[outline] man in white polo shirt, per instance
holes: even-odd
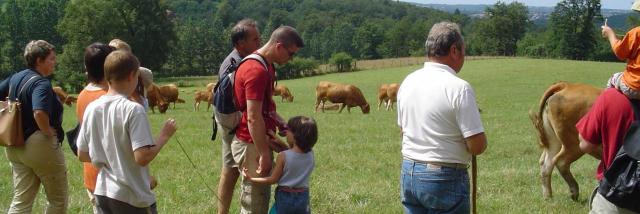
[[[402,83],[397,96],[398,124],[402,130],[402,152],[403,158],[401,178],[401,198],[405,213],[470,213],[469,182],[467,167],[472,155],[480,155],[486,148],[487,143],[475,98],[475,94],[469,83],[456,76],[463,66],[465,54],[464,43],[458,24],[449,22],[439,22],[431,28],[425,45],[428,59],[423,68],[408,75]]]

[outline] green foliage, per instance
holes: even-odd
[[[107,43],[112,39],[117,38],[124,40],[131,46],[132,50],[141,62],[142,66],[152,69],[156,73],[161,73],[160,69],[166,61],[169,54],[170,45],[176,38],[172,24],[169,19],[166,12],[167,7],[159,0],[146,1],[124,0],[105,1],[95,0],[84,0],[82,1],[71,1],[66,7],[64,16],[57,27],[59,32],[69,41],[64,45],[65,52],[60,58],[60,73],[66,78],[62,81],[77,87],[82,84],[82,79],[83,64],[82,59],[84,47],[96,41]]]
[[[551,40],[555,56],[571,59],[576,59],[581,60],[588,59],[596,44],[596,38],[597,32],[595,31],[594,20],[601,19],[600,8],[600,0],[564,0],[556,5],[554,12],[551,14],[550,23],[552,34]]]
[[[340,52],[332,55],[329,61],[333,66],[335,66],[336,71],[339,72],[351,71],[352,67],[353,58],[349,54],[344,52]]]
[[[281,66],[276,69],[277,73],[278,80],[292,79],[297,78],[311,76],[316,75],[316,71],[319,65],[318,61],[312,58],[307,58],[295,57],[287,63]]]
[[[64,39],[56,32],[55,27],[59,18],[63,16],[63,8],[67,1],[65,0],[6,0],[0,6],[0,78],[4,78],[12,73],[27,68],[23,56],[23,51],[26,44],[32,40],[44,40],[56,46],[57,53],[61,53],[63,50]]]
[[[475,23],[473,33],[468,46],[471,52],[477,55],[499,55],[512,56],[516,54],[517,44],[520,39],[524,36],[530,23],[528,19],[528,10],[524,4],[518,2],[514,2],[507,5],[503,2],[498,2],[492,7],[488,7],[485,12],[487,19],[482,19]]]

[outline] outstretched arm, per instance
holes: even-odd
[[[283,173],[285,154],[286,153],[282,152],[277,156],[275,168],[273,170],[270,176],[266,177],[252,177],[250,176],[247,168],[243,168],[242,175],[246,178],[244,179],[248,179],[252,182],[262,184],[273,184],[277,183],[280,179]]]

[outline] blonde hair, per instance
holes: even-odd
[[[110,53],[105,60],[104,69],[105,75],[105,79],[110,82],[115,81],[120,81],[125,79],[133,72],[137,72],[139,68],[139,62],[136,56],[131,53],[131,52],[123,50],[117,50]]]
[[[130,45],[122,40],[115,38],[117,39],[114,39],[109,42],[109,46],[110,46],[116,49],[117,50],[123,50],[131,52],[131,48]]]

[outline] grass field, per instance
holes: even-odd
[[[277,96],[278,111],[286,118],[297,115],[310,115],[319,123],[320,138],[314,149],[316,156],[316,168],[311,178],[311,201],[313,213],[402,213],[399,192],[400,155],[401,140],[394,111],[375,111],[377,87],[382,83],[401,82],[405,76],[420,66],[325,75],[278,82],[288,86],[296,98],[293,103],[281,103]],[[543,91],[552,83],[562,80],[602,86],[611,74],[624,69],[624,63],[609,63],[509,58],[467,61],[460,75],[475,88],[489,145],[485,153],[478,157],[479,171],[479,213],[587,213],[587,196],[596,183],[594,175],[597,161],[589,157],[584,157],[573,164],[572,170],[581,188],[579,201],[575,202],[569,199],[568,187],[556,171],[553,175],[554,198],[548,200],[542,198],[537,161],[540,153],[534,131],[527,114],[528,110],[536,105]],[[206,112],[202,105],[200,112],[193,112],[193,90],[204,88],[210,77],[196,78],[169,79],[162,83],[181,81],[182,85],[191,86],[181,88],[180,96],[188,102],[177,105],[176,109],[170,109],[167,114],[149,114],[155,136],[162,121],[170,117],[177,118],[179,129],[175,136],[151,164],[152,173],[160,181],[156,191],[160,213],[213,213],[216,209],[215,196],[206,186],[216,189],[220,164],[220,141],[209,141],[211,130],[211,112]],[[361,88],[372,107],[371,115],[363,115],[359,108],[354,108],[351,113],[314,113],[315,85],[322,80],[356,84]],[[82,182],[81,164],[69,150],[65,143],[64,147],[67,160],[70,198],[69,213],[91,213]],[[0,212],[5,212],[10,204],[12,195],[11,171],[5,157],[1,154],[0,175]],[[70,129],[75,124],[74,108],[65,108],[64,127]],[[42,189],[34,208],[34,213],[41,213],[45,203]],[[193,169],[176,141],[180,141],[199,169]],[[230,213],[238,213],[238,202],[235,194]],[[199,178],[198,173],[204,175],[206,180]]]

